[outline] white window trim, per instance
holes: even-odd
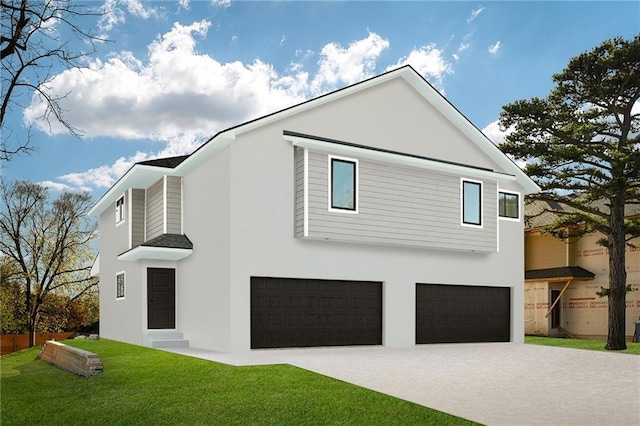
[[[127,202],[126,201],[126,191],[125,193],[116,199],[115,206],[115,214],[116,226],[118,226],[126,222],[126,210],[125,212]],[[119,214],[118,203],[122,198],[122,208],[121,217],[119,218]]]
[[[522,209],[523,211],[521,200],[522,202],[522,196],[520,192],[502,189],[498,188],[497,199],[497,207],[498,219],[501,220],[516,222],[520,222],[522,219]],[[512,194],[518,196],[518,218],[504,217],[500,215],[500,193]]]
[[[167,230],[168,226],[167,221],[167,202],[168,192],[167,175],[163,175],[163,187],[162,192],[163,200],[162,198],[163,204],[163,234],[167,234]]]
[[[484,190],[484,185],[483,181],[473,179],[465,178],[460,178],[460,222],[461,226],[475,228],[480,229],[484,227],[484,198],[483,194]],[[464,182],[474,183],[478,183],[480,186],[480,224],[464,223]]]
[[[124,300],[126,297],[126,272],[124,271],[120,271],[116,273],[116,300]],[[120,297],[118,295],[118,286],[117,282],[119,274],[123,276],[123,281],[124,285],[123,290],[124,295]]]
[[[308,238],[309,232],[309,169],[309,156],[308,149],[304,148],[303,151],[303,236]]]
[[[335,212],[349,214],[358,214],[359,210],[359,198],[360,194],[359,187],[359,163],[357,159],[332,155],[328,155],[328,164],[327,168],[328,172],[327,178],[328,186],[328,210],[331,212]],[[355,209],[353,210],[333,208],[332,203],[333,194],[332,193],[332,161],[333,159],[355,163]]]

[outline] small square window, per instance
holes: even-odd
[[[334,158],[330,158],[330,177],[331,181],[330,186],[331,191],[330,198],[330,205],[331,209],[335,209],[355,212],[357,209],[357,161]]]
[[[481,226],[482,210],[482,182],[462,180],[462,223],[468,225]]]
[[[499,192],[499,216],[504,218],[519,219],[519,194],[515,193]]]
[[[125,297],[125,272],[121,272],[116,275],[116,299],[120,299]]]
[[[116,223],[120,223],[120,222],[124,221],[125,215],[125,198],[123,194],[116,202],[115,207],[115,213]]]

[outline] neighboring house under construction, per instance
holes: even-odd
[[[582,338],[603,339],[607,337],[608,321],[608,303],[606,297],[600,297],[596,294],[602,287],[609,288],[609,266],[607,249],[596,242],[604,236],[598,233],[589,234],[578,238],[573,237],[563,241],[543,231],[544,227],[553,221],[554,215],[548,212],[531,218],[525,226],[525,333],[529,335],[558,336],[562,334]],[[633,337],[636,323],[640,321],[640,248],[626,247],[626,260],[627,282],[634,289],[626,297],[626,334],[628,341]],[[526,216],[532,216],[546,208],[556,210],[562,205],[550,205],[545,202],[536,202],[526,206]],[[627,217],[640,216],[640,208],[627,208]],[[640,247],[640,238],[631,242]]]

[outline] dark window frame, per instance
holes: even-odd
[[[330,163],[329,178],[330,182],[329,187],[329,201],[330,209],[333,210],[348,212],[357,212],[358,208],[358,179],[357,175],[358,163],[357,161],[340,157],[336,157],[330,156]],[[352,187],[353,193],[351,199],[353,207],[347,207],[336,205],[334,203],[334,194],[335,190],[334,183],[334,163],[343,163],[352,165],[353,169]]]
[[[461,221],[463,225],[479,227],[482,227],[483,199],[483,184],[481,181],[477,181],[466,179],[461,179]],[[478,188],[478,222],[466,220],[466,213],[465,190],[466,184],[472,185]]]
[[[126,274],[123,270],[123,272],[118,272],[116,275],[116,299],[124,299],[125,297],[126,281]]]
[[[115,216],[116,224],[119,224],[124,222],[126,217],[125,210],[125,196],[124,194],[116,200],[115,205]]]
[[[503,191],[499,191],[498,198],[498,214],[500,218],[518,220],[520,219],[520,194],[515,192]],[[508,214],[507,210],[506,197],[515,197],[516,205],[516,215],[514,216]]]

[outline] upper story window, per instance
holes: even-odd
[[[335,210],[357,213],[357,186],[358,162],[355,160],[337,157],[329,156],[330,173],[329,192],[330,202],[329,206],[330,210]]]
[[[125,218],[125,199],[124,195],[117,199],[117,200],[115,204],[115,216],[116,224],[121,223]]]
[[[505,192],[499,191],[499,216],[502,218],[519,219],[519,193]]]
[[[125,297],[125,272],[119,272],[116,276],[116,297],[117,299],[121,299]]]
[[[461,203],[462,207],[461,211],[462,221],[462,225],[482,226],[482,182],[469,180],[461,180]]]

